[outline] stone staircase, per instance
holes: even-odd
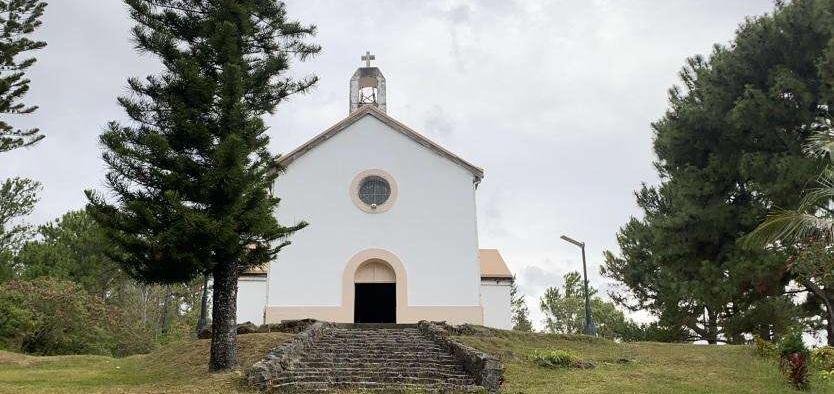
[[[303,353],[285,363],[282,369],[269,382],[269,388],[274,391],[329,391],[333,390],[384,391],[480,392],[484,391],[466,371],[461,363],[440,344],[421,333],[416,326],[370,325],[346,325],[330,327],[322,331],[320,337],[306,345]]]

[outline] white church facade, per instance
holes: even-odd
[[[358,69],[351,80],[349,116],[280,159],[279,163],[285,170],[272,191],[281,198],[280,221],[288,223],[304,221],[310,224],[292,236],[292,245],[282,250],[277,258],[262,269],[244,273],[239,280],[237,313],[239,322],[268,323],[307,318],[336,322],[383,323],[413,323],[424,320],[479,324],[504,329],[511,329],[510,288],[513,278],[498,250],[479,248],[476,212],[476,191],[484,175],[483,171],[387,115],[384,78],[378,68],[368,65]]]

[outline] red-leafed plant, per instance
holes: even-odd
[[[809,351],[803,341],[801,333],[797,332],[788,335],[783,338],[779,345],[780,363],[780,367],[783,373],[792,385],[799,389],[807,389],[809,385],[808,367]]]

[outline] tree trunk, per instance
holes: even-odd
[[[207,309],[208,289],[208,285],[209,275],[204,273],[204,279],[202,288],[201,303],[200,314],[197,327],[197,331],[198,333],[206,327],[207,323]]]
[[[217,264],[213,270],[212,331],[210,366],[210,371],[218,371],[230,369],[236,366],[236,309],[237,287],[237,261]]]
[[[707,332],[706,339],[709,344],[717,344],[718,330],[716,318],[715,314],[708,308],[706,310],[706,318]]]
[[[822,300],[823,304],[823,308],[826,314],[827,326],[826,324],[827,338],[827,342],[829,346],[834,346],[834,297],[829,297],[828,290],[814,285],[812,281],[806,279],[803,281],[803,285]]]
[[[171,297],[172,297],[170,285],[166,285],[164,291],[164,297],[162,315],[161,326],[160,330],[162,335],[166,335],[169,329],[169,307]]]

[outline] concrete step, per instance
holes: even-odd
[[[348,364],[340,363],[336,363],[329,361],[294,361],[289,366],[293,368],[365,368],[375,369],[395,366],[399,368],[417,369],[424,368],[447,369],[462,369],[459,363],[451,361],[445,362],[421,361],[410,361],[394,363],[377,361],[365,362],[357,362]]]
[[[442,384],[451,385],[470,385],[474,384],[474,380],[470,378],[435,378],[404,376],[388,376],[366,375],[335,375],[331,376],[317,375],[289,375],[287,376],[281,376],[274,380],[274,384],[293,383],[293,382],[300,383],[302,382],[307,383],[324,382],[333,384],[373,382],[377,383],[400,384],[423,385],[438,385]]]
[[[355,341],[349,342],[336,342],[321,341],[316,342],[315,347],[320,348],[354,349],[359,350],[371,348],[398,349],[413,349],[418,350],[422,349],[436,351],[443,351],[444,348],[431,342],[396,342],[398,343],[362,342]]]
[[[416,355],[421,355],[443,353],[447,353],[440,348],[434,348],[422,349],[416,346],[414,348],[392,347],[373,347],[369,346],[364,348],[330,346],[324,346],[316,345],[309,350],[322,353],[329,353],[352,354],[356,353],[371,354],[393,354]]]
[[[290,362],[282,372],[271,381],[270,387],[279,390],[319,391],[346,390],[393,392],[402,391],[417,392],[483,392],[482,388],[476,385],[473,377],[468,374],[458,360],[443,347],[425,337],[414,327],[364,326],[360,328],[341,327],[330,328],[306,350],[301,357]]]
[[[402,355],[394,356],[389,355],[347,354],[339,354],[335,353],[327,354],[321,354],[317,353],[304,356],[298,361],[309,362],[328,362],[344,364],[381,362],[386,363],[430,362],[435,363],[453,363],[457,361],[452,356],[433,355],[422,355],[406,356]]]
[[[465,392],[486,392],[482,387],[474,385],[458,386],[442,384],[421,385],[415,384],[397,384],[370,382],[352,383],[344,383],[336,384],[324,382],[296,382],[292,383],[285,383],[273,386],[277,391],[301,391],[308,392],[312,391],[329,392],[336,390],[356,390],[378,392],[406,392],[410,393],[419,392],[450,392],[454,393]]]
[[[419,378],[446,379],[456,378],[457,379],[466,379],[470,377],[463,370],[433,370],[429,369],[417,370],[387,369],[374,370],[372,369],[351,369],[347,368],[339,369],[332,368],[310,369],[297,369],[293,368],[283,372],[282,375],[299,377],[300,376],[322,376],[326,378],[329,376],[368,376],[391,377],[401,377],[405,376]]]

